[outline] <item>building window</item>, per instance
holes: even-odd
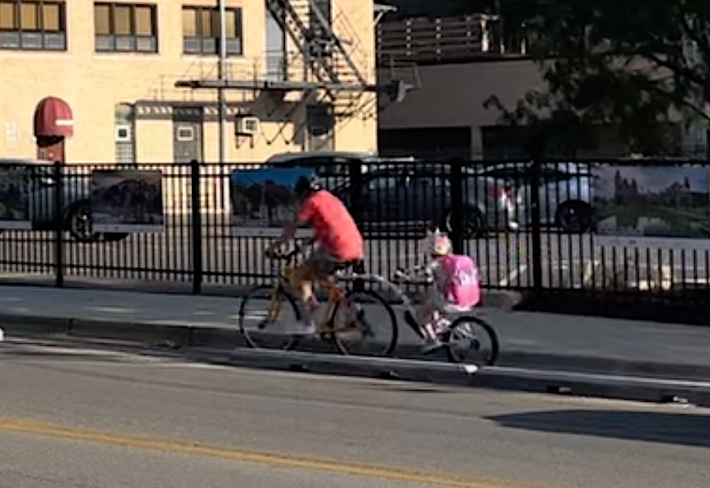
[[[103,3],[96,3],[94,7],[95,37],[96,52],[144,52],[148,53],[157,52],[158,48],[157,35],[157,18],[155,5],[143,4]]]
[[[115,141],[116,163],[121,164],[133,164],[136,162],[135,147],[135,114],[133,105],[124,103],[120,103],[115,106],[114,114],[115,128]]]
[[[50,1],[0,0],[0,49],[45,50],[66,50],[65,6],[64,2]]]
[[[183,7],[183,27],[184,53],[202,55],[218,55],[220,51],[220,25],[219,10],[211,7],[191,7]],[[226,13],[226,32],[227,54],[239,56],[243,54],[242,29],[242,10],[238,8],[229,8]]]

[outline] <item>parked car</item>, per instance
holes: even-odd
[[[343,185],[349,180],[350,166],[353,162],[360,162],[362,174],[368,172],[372,168],[379,169],[385,162],[412,162],[415,158],[383,158],[370,153],[356,152],[344,152],[336,151],[330,152],[302,152],[280,153],[272,156],[265,163],[265,167],[278,168],[313,168],[318,176],[322,179],[324,186],[329,189],[333,189]]]
[[[548,226],[560,227],[565,232],[580,234],[593,229],[595,222],[592,194],[593,190],[591,164],[587,163],[561,162],[542,163],[539,188],[541,224]],[[517,220],[530,224],[531,194],[531,163],[501,163],[475,170],[480,175],[503,179],[514,194],[518,205]]]
[[[367,234],[414,233],[424,232],[427,228],[438,227],[450,232],[452,228],[452,194],[449,165],[420,163],[411,165],[393,164],[386,168],[368,172],[364,175],[361,194],[353,198],[354,189],[348,184],[338,188],[336,192],[348,206],[362,231]],[[482,237],[488,229],[503,230],[515,228],[513,199],[507,190],[504,180],[470,174],[464,177],[463,184],[462,220],[464,238]]]
[[[100,240],[115,241],[125,238],[128,234],[122,233],[113,233],[101,234],[93,232],[90,201],[90,174],[81,174],[71,171],[63,176],[62,209],[57,209],[56,200],[57,194],[56,190],[57,184],[52,163],[45,161],[18,159],[0,159],[0,167],[5,166],[26,167],[29,189],[29,211],[32,230],[56,230],[57,222],[63,221],[64,227],[75,240],[82,242],[95,242]]]

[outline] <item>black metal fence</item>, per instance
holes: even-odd
[[[354,215],[367,241],[367,270],[388,277],[398,268],[412,265],[422,260],[422,240],[427,229],[437,227],[450,233],[457,251],[469,254],[477,260],[486,288],[541,292],[575,290],[672,297],[707,287],[710,277],[708,169],[706,161],[541,161],[531,162],[509,161],[391,162],[318,166],[325,187],[340,196]],[[67,277],[190,283],[197,294],[205,284],[247,285],[263,281],[275,273],[274,264],[265,259],[262,251],[271,237],[236,222],[230,186],[231,172],[255,165],[193,164],[144,164],[128,168],[161,171],[165,224],[161,233],[95,234],[91,226],[90,182],[93,170],[121,168],[112,164],[33,166],[29,169],[32,230],[4,230],[0,235],[0,274],[5,277],[52,276],[59,287]],[[250,212],[269,212],[258,202],[246,202]]]

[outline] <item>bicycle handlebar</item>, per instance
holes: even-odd
[[[393,282],[400,283],[416,285],[431,285],[435,280],[431,277],[417,277],[413,276],[414,272],[420,271],[420,267],[416,267],[411,270],[407,270],[401,269],[396,270],[392,279]]]
[[[277,260],[290,260],[301,252],[303,248],[313,243],[313,238],[305,238],[307,239],[293,240],[293,249],[286,252],[280,251],[276,249],[267,249],[265,252],[266,257],[270,259]]]

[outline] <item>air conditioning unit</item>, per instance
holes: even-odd
[[[260,119],[257,117],[250,116],[239,118],[236,122],[236,131],[238,135],[253,135],[259,133],[260,123]]]
[[[115,142],[131,142],[132,138],[132,133],[131,126],[127,125],[118,125],[115,129]]]

